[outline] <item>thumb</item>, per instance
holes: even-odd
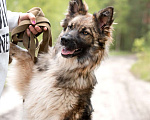
[[[27,15],[33,25],[37,24],[36,23],[36,19],[35,17],[32,13],[28,13]]]

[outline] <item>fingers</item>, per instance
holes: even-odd
[[[34,26],[30,25],[28,29],[27,30],[27,35],[30,36],[30,31],[34,34],[36,35],[37,34],[42,32],[42,28],[36,25]],[[43,30],[46,31],[47,31],[47,27],[43,27]]]
[[[27,29],[27,35],[30,36],[30,31],[31,30]]]
[[[35,26],[36,22],[35,16],[31,13],[28,13],[28,17],[30,20],[33,26],[34,24]],[[31,31],[32,33],[34,34],[36,29],[37,32],[42,32],[42,29],[38,26],[36,25],[35,28],[35,30],[34,30],[33,29],[33,27]],[[43,27],[43,30],[46,31],[47,29],[47,27]],[[33,31],[33,32],[32,31],[32,30]]]
[[[35,27],[34,27],[37,32],[42,32],[42,28],[38,27],[40,26],[35,25]]]
[[[43,30],[46,31],[47,31],[47,27],[44,27]]]
[[[28,37],[30,35],[30,31],[31,31],[33,34],[35,34],[35,35],[39,33],[42,32],[42,29],[39,26],[36,25],[34,28],[32,25],[29,26],[29,29],[27,29],[27,34],[28,34]],[[29,30],[31,30],[29,31]]]
[[[44,27],[42,28],[37,25],[36,24],[36,20],[35,16],[31,13],[24,13],[20,14],[20,16],[18,22],[19,23],[24,20],[28,20],[29,19],[30,20],[32,25],[31,24],[27,30],[27,35],[30,36],[30,31],[34,34],[36,35],[37,34],[42,32],[42,30],[47,31],[47,27]]]

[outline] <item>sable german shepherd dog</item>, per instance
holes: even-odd
[[[23,97],[24,101],[23,119],[28,120],[92,120],[92,115],[93,109],[90,100],[92,93],[94,87],[97,82],[94,73],[95,68],[100,65],[101,62],[105,55],[107,54],[109,45],[112,41],[112,28],[111,26],[113,22],[113,7],[108,7],[99,11],[99,12],[92,14],[88,13],[88,9],[87,5],[80,0],[71,0],[69,3],[68,13],[66,14],[66,18],[62,21],[62,25],[63,29],[61,33],[58,38],[57,42],[55,46],[50,48],[48,53],[44,53],[40,55],[36,64],[34,64],[28,52],[20,48],[13,44],[11,44],[10,49],[10,55],[17,61],[12,63],[14,66],[12,70],[13,76],[11,76],[11,80],[14,79],[14,83],[17,89]]]

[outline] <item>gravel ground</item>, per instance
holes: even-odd
[[[96,75],[98,80],[98,83],[95,88],[94,93],[92,97],[92,101],[94,110],[93,116],[93,120],[150,120],[150,84],[134,77],[130,71],[130,69],[132,65],[136,60],[135,56],[113,56],[103,62],[99,69],[96,71]],[[6,87],[1,98],[0,103],[0,120],[21,120],[19,117],[19,112],[21,112],[21,107],[22,100],[20,96],[11,88]]]

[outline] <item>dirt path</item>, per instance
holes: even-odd
[[[131,74],[130,69],[132,65],[135,61],[136,60],[134,56],[122,56],[118,57],[112,57],[104,62],[101,67],[97,70],[96,75],[97,75],[98,83],[94,92],[93,98],[92,99],[95,110],[95,112],[93,116],[94,120],[150,120],[150,84],[137,79]]]
[[[114,56],[116,57],[111,57],[103,62],[99,69],[96,71],[96,75],[98,80],[98,84],[95,88],[94,93],[92,99],[93,107],[95,111],[93,115],[93,120],[150,120],[150,84],[137,79],[131,74],[130,69],[130,68],[135,61],[136,60],[134,56],[117,56],[119,57]],[[16,107],[22,103],[21,98],[12,90],[8,89],[3,95],[0,101],[0,120],[17,120],[17,119],[13,117],[16,115],[17,111]]]

